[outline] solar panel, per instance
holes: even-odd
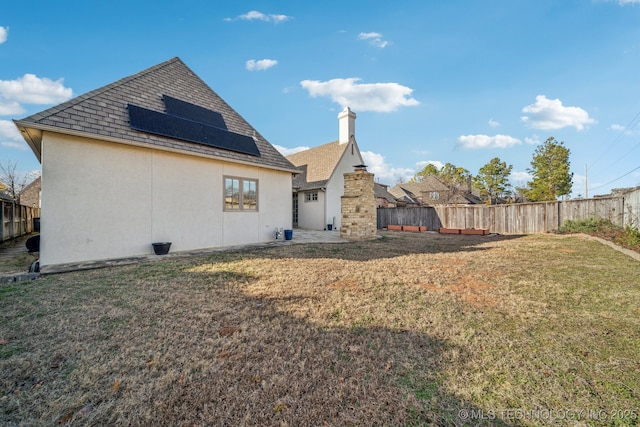
[[[257,156],[261,155],[253,138],[209,125],[180,117],[151,110],[134,105],[128,104],[130,124],[132,129],[172,138],[206,145],[232,151]]]
[[[202,123],[222,129],[227,130],[227,127],[222,115],[215,111],[211,110],[165,95],[163,95],[163,98],[167,113],[172,115]]]

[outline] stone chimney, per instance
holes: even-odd
[[[355,137],[355,124],[356,114],[351,111],[349,107],[345,107],[338,115],[339,125],[339,144],[344,144],[350,141],[351,137]]]
[[[372,240],[376,238],[377,228],[377,208],[375,200],[374,187],[374,174],[368,173],[365,165],[357,165],[354,172],[349,172],[344,174],[344,194],[341,199],[341,219],[340,236],[348,240]]]

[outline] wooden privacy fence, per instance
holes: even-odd
[[[0,242],[1,242],[25,235],[36,231],[34,218],[40,218],[40,209],[32,207],[19,205],[9,201],[0,200]]]
[[[633,225],[638,228],[638,215],[640,211],[640,188],[634,192],[619,196],[563,201],[499,205],[491,206],[482,205],[460,206],[413,207],[405,208],[378,208],[377,225],[378,229],[385,228],[389,225],[419,225],[426,226],[428,230],[437,230],[441,227],[467,229],[488,229],[491,233],[510,234],[521,234],[544,233],[556,230],[567,220],[577,220],[595,217],[604,218],[619,226]]]

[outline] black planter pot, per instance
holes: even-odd
[[[155,242],[157,243],[152,243],[153,248],[156,255],[164,255],[168,253],[171,245],[171,242]]]

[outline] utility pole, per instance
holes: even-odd
[[[585,164],[585,198],[587,199],[589,198],[588,191],[588,175],[587,164]]]

